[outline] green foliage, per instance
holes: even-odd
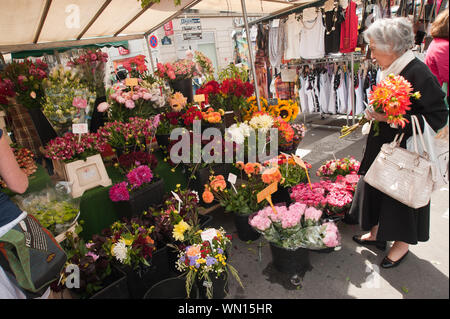
[[[141,7],[144,8],[148,6],[149,4],[154,3],[160,3],[161,0],[136,0],[141,2]],[[174,4],[177,5],[181,5],[181,0],[174,0]]]
[[[229,64],[228,66],[220,71],[218,75],[218,78],[220,82],[228,78],[240,78],[243,82],[247,82],[249,77],[249,72],[247,68],[239,67],[238,67],[233,64]]]

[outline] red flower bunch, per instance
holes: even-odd
[[[191,127],[193,124],[194,120],[202,120],[203,118],[203,116],[201,111],[197,106],[193,106],[189,108],[186,111],[181,117],[186,127]]]
[[[69,132],[63,135],[65,136],[55,138],[48,143],[45,148],[45,157],[55,160],[61,160],[65,162],[71,162],[77,160],[83,160],[88,157],[103,152],[105,149],[107,141],[100,133],[92,133],[82,134],[80,141],[78,135]]]
[[[89,64],[95,64],[98,62],[102,62],[106,63],[108,60],[108,54],[103,52],[99,49],[98,50],[94,52],[90,50],[87,51],[83,54],[74,59],[70,60],[67,64],[67,66],[72,67],[80,65]]]
[[[254,92],[254,86],[248,82],[244,82],[239,78],[233,78],[231,79],[225,79],[222,83],[220,87],[220,92],[224,95],[231,95],[235,96],[239,98],[244,97],[248,98],[252,96]]]
[[[13,62],[7,65],[2,74],[3,74],[2,79],[0,79],[0,104],[7,106],[9,105],[7,97],[15,97],[14,91],[17,95],[17,102],[28,108],[40,108],[43,102],[45,95],[43,87],[43,80],[47,77],[48,65],[39,59],[34,62],[27,60],[23,62]]]
[[[196,91],[197,96],[201,94],[205,95],[205,100],[204,104],[210,104],[210,98],[212,103],[214,100],[214,96],[220,93],[220,84],[216,81],[213,80],[206,83]]]
[[[123,63],[123,67],[130,73],[131,77],[138,77],[144,73],[148,70],[146,63],[145,65],[146,60],[144,55],[138,55],[138,56],[131,58],[127,60]]]
[[[6,107],[9,103],[8,98],[11,98],[15,96],[14,85],[12,81],[8,79],[2,79],[0,76],[0,105],[5,105]]]
[[[158,161],[155,155],[151,153],[140,151],[135,151],[137,152],[126,153],[119,156],[118,160],[120,167],[128,171],[133,168],[142,165],[149,165],[152,170],[156,168]]]
[[[409,121],[402,117],[410,108],[411,103],[410,98],[413,97],[419,100],[420,96],[420,92],[411,93],[413,89],[410,83],[406,79],[399,75],[395,76],[391,73],[387,78],[380,82],[378,85],[374,86],[370,94],[369,102],[377,113],[386,113],[387,123],[399,125],[403,128]]]

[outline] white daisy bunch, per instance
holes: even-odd
[[[248,124],[244,122],[245,123],[237,123],[232,125],[228,128],[226,130],[226,140],[234,142],[238,144],[242,144],[244,143],[246,138],[250,136],[250,133],[252,129]]]

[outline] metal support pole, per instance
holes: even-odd
[[[146,46],[149,54],[151,66],[151,72],[153,75],[155,68],[152,55],[151,48],[149,44],[149,40],[148,35],[145,35],[144,40],[146,42]]]
[[[356,110],[355,105],[355,101],[354,78],[354,52],[352,52],[351,55],[351,82],[350,80],[351,85],[350,92],[351,96],[352,114],[352,125],[356,124],[355,123],[355,115]]]
[[[241,0],[242,12],[243,10],[244,21],[247,37],[250,64],[252,72],[255,90],[255,93],[259,112],[261,109],[259,91],[257,80],[256,73],[253,56],[253,45],[251,40],[248,22],[245,0]]]

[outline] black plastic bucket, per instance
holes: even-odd
[[[173,278],[169,278],[159,282],[150,288],[144,296],[144,299],[187,299],[188,297],[186,289],[186,277],[175,277]],[[192,299],[197,299],[198,294],[196,285],[193,285],[189,298]]]
[[[261,234],[254,230],[254,229],[249,223],[249,216],[247,215],[240,215],[236,213],[233,213],[234,218],[234,222],[237,230],[238,238],[243,241],[256,240],[260,237]]]
[[[311,268],[309,256],[309,250],[304,248],[299,248],[295,250],[291,250],[277,246],[270,242],[270,247],[272,254],[272,261],[274,268],[283,273],[292,274],[301,274],[306,272]]]

